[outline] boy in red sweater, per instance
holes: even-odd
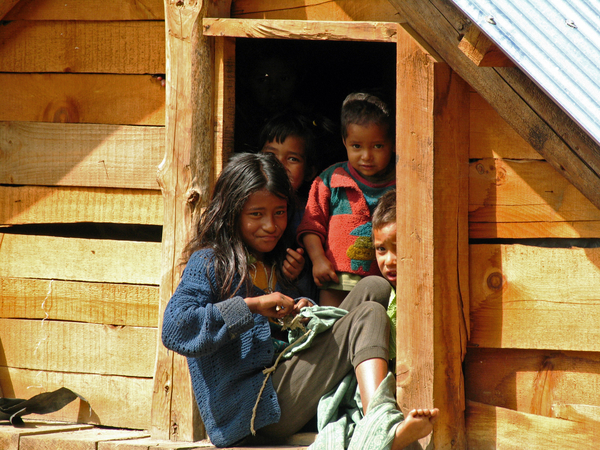
[[[371,215],[380,197],[387,191],[395,187],[394,128],[393,115],[388,107],[379,97],[366,93],[354,93],[347,96],[342,105],[341,122],[342,139],[347,151],[348,161],[332,165],[318,176],[312,184],[303,218],[298,229],[298,239],[304,246],[312,262],[314,282],[320,288],[319,304],[325,306],[339,306],[347,294],[362,277],[369,275],[380,275],[372,243],[372,232]]]

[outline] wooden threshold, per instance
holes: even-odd
[[[278,20],[257,19],[203,18],[203,36],[247,38],[294,39],[307,40],[360,41],[383,42],[389,42],[396,43],[398,24],[386,22],[344,22],[322,21]]]
[[[0,423],[0,448],[4,450],[46,450],[52,448],[58,448],[66,450],[181,450],[212,449],[216,448],[207,440],[193,442],[153,439],[147,431],[95,427],[87,424],[72,424],[60,422],[50,422],[25,419],[25,426],[17,428],[6,422]],[[304,450],[314,441],[315,433],[300,433],[293,436],[285,443],[281,445],[261,445],[233,447],[237,450],[257,450],[266,449],[291,450]]]

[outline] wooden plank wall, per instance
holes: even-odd
[[[157,180],[157,168],[164,154],[165,89],[156,75],[165,73],[165,38],[164,5],[162,0],[123,2],[119,0],[89,0],[74,2],[51,0],[21,0],[7,13],[0,27],[0,183],[0,343],[0,395],[25,399],[39,393],[66,386],[86,398],[90,405],[77,400],[60,411],[42,418],[82,422],[127,428],[149,428],[156,354],[161,250],[160,231],[163,221],[163,199]],[[98,231],[91,235],[72,231],[83,225]],[[147,237],[148,225],[159,238]],[[123,236],[124,227],[131,231]]]
[[[469,448],[541,449],[546,448],[595,448],[600,434],[598,415],[600,408],[600,334],[598,327],[600,316],[600,212],[506,124],[476,92],[471,93],[471,151],[469,201],[470,239],[470,302],[471,334],[465,364],[465,388],[467,401],[467,435]]]

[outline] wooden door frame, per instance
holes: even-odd
[[[369,22],[326,22],[302,21],[302,32],[295,30],[298,21],[225,20],[229,12],[230,1],[192,7],[166,1],[167,40],[167,85],[166,156],[160,168],[159,178],[165,201],[165,223],[163,235],[163,274],[161,286],[161,315],[181,276],[177,258],[202,206],[206,204],[212,183],[233,147],[232,127],[234,102],[234,37],[323,39],[324,31],[334,40],[371,40],[397,43],[398,58],[397,105],[397,148],[398,210],[398,248],[400,279],[411,280],[398,286],[399,336],[397,391],[399,404],[405,413],[415,407],[438,407],[443,411],[432,438],[435,448],[465,448],[464,411],[464,394],[461,363],[466,347],[468,324],[468,203],[468,86],[442,62],[424,49],[397,23],[373,25]],[[159,341],[152,409],[152,435],[157,438],[194,441],[205,437],[192,392],[185,359],[166,350]]]

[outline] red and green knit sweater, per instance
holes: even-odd
[[[297,230],[298,241],[302,243],[302,235],[309,233],[315,234],[320,237],[326,255],[333,265],[336,272],[344,272],[356,274],[361,276],[380,275],[372,243],[372,233],[371,214],[381,196],[395,186],[395,178],[380,184],[372,183],[364,178],[346,162],[332,165],[318,176],[312,184],[303,218]]]

